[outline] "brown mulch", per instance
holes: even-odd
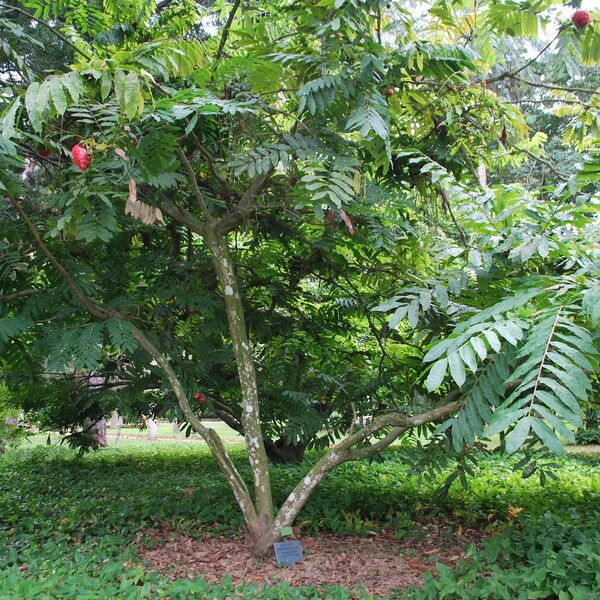
[[[396,539],[389,531],[366,537],[328,533],[320,533],[314,537],[298,536],[304,551],[304,561],[288,567],[278,567],[272,550],[267,557],[258,560],[252,557],[243,539],[211,536],[198,540],[165,529],[144,531],[146,541],[150,538],[151,550],[138,543],[138,556],[148,564],[150,568],[173,578],[191,578],[199,576],[210,582],[219,582],[229,573],[234,582],[270,585],[284,581],[294,586],[310,585],[315,587],[339,585],[351,590],[358,588],[374,596],[388,595],[395,590],[415,584],[420,585],[426,572],[435,573],[435,563],[439,562],[451,567],[464,556],[467,544],[480,542],[484,534],[478,530],[454,530],[449,526],[433,523],[421,525],[416,533],[402,540]]]

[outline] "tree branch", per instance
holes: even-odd
[[[489,78],[484,81],[485,84],[489,84],[509,78],[513,78],[532,64],[539,59],[542,55],[556,40],[562,31],[559,27],[559,30],[555,36],[547,43],[537,55],[528,61],[520,67],[513,71],[505,72],[495,77]]]
[[[538,156],[526,149],[521,147],[516,147],[516,151],[517,150],[524,153],[533,159],[539,162],[544,165],[554,174],[559,178],[564,181],[568,181],[569,177],[560,172],[548,161]]]
[[[181,148],[177,148],[177,153],[178,157],[182,164],[186,172],[188,180],[191,186],[193,194],[203,213],[206,221],[209,223],[213,221],[211,214],[204,200],[204,197],[199,187],[193,168],[184,152]]]
[[[219,61],[223,53],[229,34],[230,29],[234,19],[236,13],[241,3],[241,0],[235,0],[234,4],[230,12],[226,23],[223,30],[220,41],[215,58],[215,63]]]
[[[597,90],[593,90],[588,88],[572,87],[566,87],[538,82],[534,82],[517,76],[512,74],[511,78],[515,80],[530,86],[553,90],[572,92],[588,93],[594,95],[600,94]]]
[[[18,7],[0,2],[0,5],[10,10],[17,12],[38,23],[50,31],[73,49],[77,53],[79,54],[87,60],[91,60],[92,56],[83,51],[74,44],[61,33],[45,21]]]
[[[266,187],[275,168],[271,166],[268,171],[255,177],[235,208],[220,219],[216,226],[219,235],[224,235],[238,227],[253,211],[255,201]]]
[[[420,425],[441,420],[460,409],[462,403],[455,401],[450,402],[421,414],[410,417],[400,413],[391,413],[374,419],[362,429],[357,431],[340,442],[322,457],[289,495],[281,507],[274,524],[274,536],[277,537],[281,528],[288,526],[292,523],[314,489],[332,469],[346,462],[356,460],[370,456],[382,450],[391,444],[402,433]],[[393,428],[385,437],[368,447],[353,449],[352,448],[380,430],[389,428]],[[449,400],[457,396],[460,392],[453,392],[445,398]]]
[[[163,212],[167,214],[175,220],[188,227],[192,231],[203,236],[205,231],[205,224],[190,212],[184,208],[177,205],[171,201],[165,198],[160,201],[160,207]]]
[[[189,135],[195,146],[204,159],[209,169],[215,178],[222,187],[222,191],[226,192],[226,195],[232,198],[236,196],[235,192],[232,190],[227,179],[219,172],[209,151],[204,146],[192,131]]]
[[[8,201],[13,205],[33,236],[38,246],[46,256],[54,267],[60,274],[68,288],[77,299],[83,307],[86,310],[95,317],[99,319],[107,319],[115,316],[116,311],[107,311],[98,307],[83,293],[63,266],[59,262],[48,248],[37,231],[34,224],[25,212],[17,199],[7,194]]]
[[[31,289],[28,289],[2,296],[0,296],[0,301],[8,303],[13,302],[22,298],[38,292],[46,292],[51,291],[55,288],[35,288]]]

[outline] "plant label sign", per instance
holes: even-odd
[[[287,541],[285,542],[280,542],[274,543],[274,547],[278,566],[287,566],[292,565],[303,560],[303,554],[301,545],[299,541]]]

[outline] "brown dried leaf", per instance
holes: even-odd
[[[157,207],[152,206],[137,199],[137,189],[135,180],[132,177],[129,181],[129,195],[125,207],[125,214],[129,214],[136,219],[147,225],[151,225],[158,221],[164,225],[165,224],[161,210]]]
[[[118,156],[122,158],[126,161],[129,162],[129,158],[125,151],[124,150],[120,148],[116,148],[115,151],[115,152]]]
[[[339,213],[340,216],[346,225],[351,236],[354,234],[354,226],[352,220],[344,210],[340,210]]]

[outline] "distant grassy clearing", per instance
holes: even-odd
[[[147,430],[129,426],[121,429],[119,438],[117,435],[117,429],[108,427],[107,434],[109,447],[117,446],[123,447],[158,444],[205,443],[197,433],[192,432],[187,439],[184,432],[175,432],[172,423],[166,422],[158,422],[158,438],[149,439]],[[235,444],[243,442],[243,437],[237,432],[221,421],[215,420],[203,420],[205,425],[214,429],[226,442]],[[49,433],[42,433],[31,436],[25,443],[24,447],[46,445],[49,437],[51,446],[60,444],[62,438],[60,434],[56,432]]]

